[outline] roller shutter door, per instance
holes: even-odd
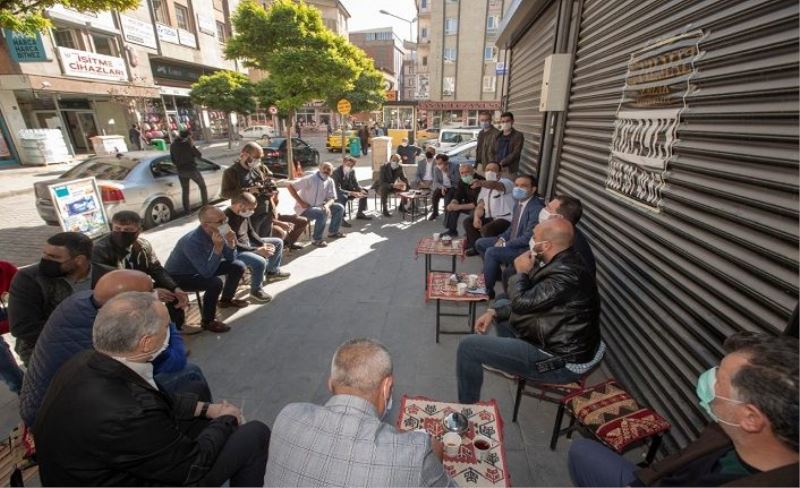
[[[611,352],[606,362],[613,374],[674,424],[667,445],[673,449],[693,439],[708,421],[699,409],[694,390],[698,374],[720,360],[724,338],[739,330],[781,333],[798,301],[798,8],[797,1],[652,1],[586,0],[582,11],[567,118],[555,190],[579,197],[586,208],[581,224],[598,258],[598,280],[603,300],[602,327]]]

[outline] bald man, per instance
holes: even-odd
[[[514,264],[516,273],[509,281],[509,297],[499,298],[475,323],[476,334],[462,339],[457,353],[458,394],[460,403],[471,404],[480,400],[484,366],[489,369],[541,382],[563,384],[575,381],[598,364],[602,358],[605,348],[601,340],[599,324],[600,302],[594,277],[577,251],[573,247],[574,227],[567,219],[551,219],[536,226],[528,250],[515,259]],[[485,335],[494,323],[497,336]]]
[[[274,425],[264,486],[457,486],[446,473],[441,462],[441,443],[432,440],[427,434],[418,432],[400,432],[389,422],[384,421],[392,405],[393,373],[392,360],[385,346],[371,339],[354,339],[341,345],[334,354],[328,386],[333,395],[323,407],[308,403],[288,404],[279,414]]]
[[[97,283],[94,290],[79,292],[65,299],[54,311],[45,325],[33,353],[29,367],[25,375],[20,396],[20,413],[27,426],[32,426],[51,380],[63,364],[81,351],[92,348],[92,327],[100,308],[115,296],[129,291],[153,292],[153,280],[145,273],[133,270],[115,270],[104,275]],[[192,391],[210,398],[206,382],[198,367],[187,363],[183,340],[172,323],[169,347],[153,361],[156,380],[169,392],[181,391],[189,385]]]
[[[327,244],[323,237],[327,220],[330,216],[330,224],[328,237],[333,239],[345,237],[343,233],[339,231],[345,209],[342,204],[336,202],[337,194],[334,181],[332,175],[334,170],[332,164],[328,162],[322,162],[317,172],[305,176],[294,182],[288,186],[288,191],[297,202],[295,208],[296,214],[305,217],[310,221],[314,221],[313,245],[324,248]]]
[[[233,297],[246,267],[245,263],[237,258],[237,244],[236,235],[228,223],[228,219],[223,211],[212,205],[202,207],[198,215],[200,225],[179,239],[164,266],[181,289],[188,291],[204,291],[201,325],[203,329],[216,333],[225,333],[231,328],[216,318],[217,305],[221,308],[235,307],[242,308],[247,306],[249,302]],[[221,276],[225,277],[224,283]]]

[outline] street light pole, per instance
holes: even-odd
[[[381,9],[378,13],[392,17],[405,22],[409,24],[409,42],[411,42],[413,37],[413,23],[418,21],[418,18],[416,17],[410,20],[391,13],[385,10]]]

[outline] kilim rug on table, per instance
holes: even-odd
[[[454,457],[444,454],[444,465],[446,470],[459,486],[478,486],[482,487],[511,486],[507,465],[503,434],[503,422],[495,400],[471,405],[440,402],[423,397],[410,397],[403,395],[400,414],[397,421],[398,429],[408,431],[423,429],[440,441],[445,432],[442,419],[453,411],[463,413],[469,421],[469,430],[462,435],[462,445],[458,456]],[[492,439],[492,448],[486,460],[482,463],[477,460],[472,442],[478,433]]]

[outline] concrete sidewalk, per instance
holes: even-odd
[[[34,183],[56,178],[65,172],[92,156],[92,154],[77,156],[73,162],[55,164],[44,166],[26,166],[4,169],[0,169],[0,198],[17,195],[32,193]],[[240,142],[236,140],[230,150],[227,141],[219,141],[211,143],[197,145],[204,157],[215,162],[230,163],[238,156],[240,149]]]

